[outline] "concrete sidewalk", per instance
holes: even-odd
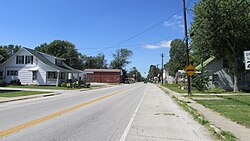
[[[215,140],[207,129],[194,120],[190,115],[181,108],[172,100],[170,96],[165,94],[162,90],[155,85],[147,84],[149,88],[145,94],[145,96],[141,103],[140,107],[134,119],[126,137],[126,141],[139,141],[143,140],[150,141],[181,141],[179,140],[186,141],[210,141]]]
[[[170,89],[163,87],[161,88],[163,88],[169,92],[170,94],[174,96],[180,100],[188,102],[187,104],[198,111],[200,114],[204,116],[207,120],[218,128],[224,130],[222,131],[227,131],[231,133],[237,137],[240,141],[249,141],[250,139],[250,129],[236,123],[214,111],[203,106],[204,105],[199,104],[195,101],[178,93],[170,90]]]

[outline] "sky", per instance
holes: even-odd
[[[136,67],[145,78],[151,65],[159,65],[161,68],[161,53],[165,53],[164,60],[164,65],[169,59],[169,53],[171,41],[178,38],[183,40],[184,36],[183,15],[183,5],[182,0],[0,0],[0,45],[6,45],[10,44],[19,45],[33,49],[43,43],[49,43],[55,40],[66,40],[75,44],[76,48],[79,52],[89,56],[94,56],[100,53],[104,53],[108,63],[113,59],[112,55],[117,49],[126,48],[133,51],[133,55],[130,59],[131,63],[125,67],[129,71],[131,67]],[[186,0],[187,9],[193,9],[193,6],[197,0]],[[187,16],[188,28],[192,20],[192,13],[188,11]]]

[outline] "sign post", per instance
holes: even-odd
[[[245,70],[250,70],[250,50],[248,51],[244,51],[244,58],[245,66]]]
[[[194,68],[192,64],[189,64],[184,70],[188,75],[190,78],[197,70],[195,68],[195,66]],[[190,91],[189,96],[191,96],[191,92],[192,94],[191,89],[190,87]],[[189,85],[191,86],[191,84]],[[190,81],[190,83],[191,83],[191,82]]]

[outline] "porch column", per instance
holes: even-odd
[[[64,80],[66,84],[67,83],[68,77],[68,72],[65,72],[64,76]]]
[[[56,85],[58,88],[59,82],[59,78],[60,74],[59,76],[60,72],[61,71],[57,71],[57,80]]]

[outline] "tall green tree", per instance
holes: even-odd
[[[4,62],[6,60],[11,56],[15,54],[21,47],[20,45],[15,45],[11,44],[9,45],[1,45],[0,48],[0,54],[3,58],[4,59],[0,60],[0,63]]]
[[[170,45],[171,46],[170,51],[170,58],[169,62],[168,62],[164,65],[166,69],[167,67],[169,71],[169,75],[174,76],[175,76],[176,72],[181,69],[182,71],[186,65],[185,47],[184,42],[180,39],[176,39],[172,41]]]
[[[250,2],[247,0],[219,0],[215,1],[211,0],[202,0],[197,3],[194,7],[194,21],[192,24],[191,31],[194,32],[194,36],[192,36],[192,43],[191,45],[194,52],[197,52],[197,54],[202,54],[205,52],[216,57],[217,58],[226,60],[230,64],[229,66],[230,72],[232,72],[234,76],[234,91],[238,91],[238,79],[244,74],[243,57],[243,50],[250,50],[250,8],[249,6]]]
[[[155,77],[159,77],[161,73],[160,71],[162,71],[157,67],[159,66],[154,65],[150,65],[150,68],[149,69],[147,78],[150,80],[151,80]]]
[[[99,54],[96,56],[85,56],[83,60],[84,61],[83,65],[85,69],[106,69],[107,67],[107,62],[105,58],[105,55],[103,54]]]
[[[36,47],[35,50],[39,51],[53,55],[57,57],[65,58],[66,59],[65,63],[74,68],[78,69],[82,69],[83,66],[82,61],[83,57],[77,50],[74,44],[68,41],[60,40],[55,40],[48,44],[46,43],[39,45],[41,46]]]
[[[132,51],[127,49],[122,48],[117,50],[116,51],[113,55],[113,59],[114,58],[111,62],[110,64],[110,68],[117,69],[124,69],[124,68],[127,64],[132,63],[128,60],[132,57],[133,52]]]
[[[138,71],[136,67],[132,67],[129,72],[128,75],[130,78],[135,78],[136,81],[141,81],[142,79],[141,73]]]

